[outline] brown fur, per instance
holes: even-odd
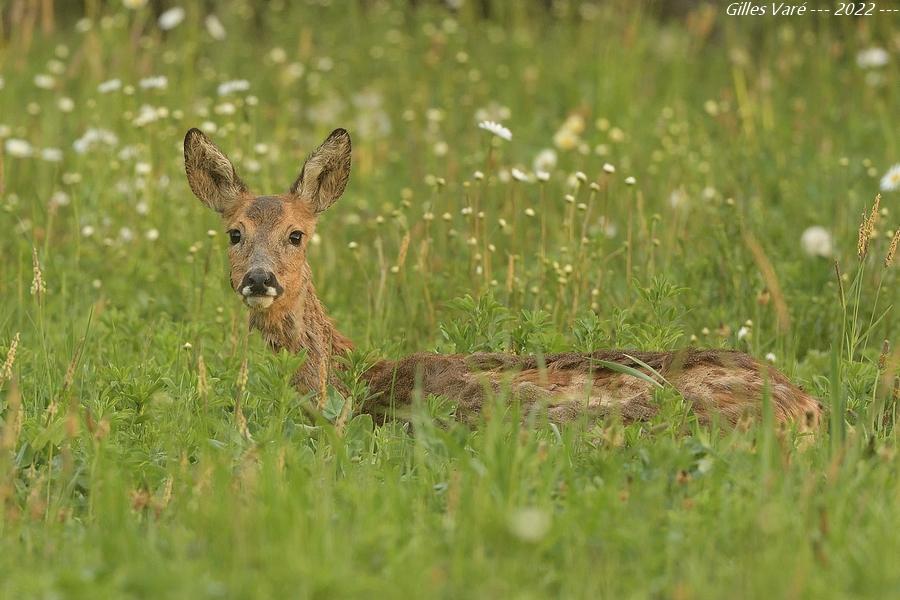
[[[655,414],[657,409],[653,396],[654,386],[645,380],[600,366],[598,360],[618,363],[652,375],[629,355],[649,365],[683,395],[704,423],[715,413],[734,424],[742,417],[760,415],[764,393],[769,393],[775,418],[780,421],[797,421],[802,428],[815,428],[820,421],[821,408],[816,400],[795,386],[781,373],[740,352],[687,349],[679,352],[651,352],[604,350],[586,354],[567,353],[549,355],[540,360],[536,357],[504,354],[442,355],[421,353],[396,361],[385,361],[377,364],[365,375],[370,387],[371,399],[367,410],[377,415],[389,414],[391,408],[410,404],[417,389],[424,396],[431,394],[443,396],[458,402],[458,417],[464,420],[472,419],[491,396],[506,391],[522,404],[523,409],[545,408],[553,421],[567,421],[585,415],[598,417],[618,412],[625,421],[643,420]]]
[[[422,396],[439,395],[456,402],[458,418],[470,422],[492,396],[507,392],[527,411],[546,410],[551,421],[564,422],[584,416],[597,417],[618,413],[625,421],[644,420],[658,412],[652,383],[599,365],[598,360],[622,364],[654,376],[641,362],[653,369],[687,399],[703,422],[716,413],[730,423],[760,414],[764,395],[768,392],[777,421],[797,421],[801,428],[815,428],[821,419],[820,403],[791,383],[783,374],[742,352],[688,349],[674,352],[600,350],[587,354],[564,353],[539,357],[504,354],[442,355],[419,353],[397,361],[380,361],[364,374],[371,395],[361,409],[382,418],[399,413],[413,402],[417,390]],[[326,381],[335,384],[333,357],[352,350],[352,343],[336,329],[316,295],[306,257],[307,243],[315,231],[318,215],[336,201],[344,191],[350,172],[350,138],[345,130],[335,130],[308,159],[287,195],[252,197],[227,158],[200,130],[192,129],[185,138],[185,167],[190,187],[199,199],[222,215],[227,228],[240,230],[243,242],[229,247],[232,286],[236,292],[250,267],[262,267],[274,273],[284,291],[267,308],[251,310],[250,326],[261,331],[271,348],[306,353],[307,359],[292,381],[301,392],[320,391]],[[299,247],[286,241],[293,230],[304,233]]]

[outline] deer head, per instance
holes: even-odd
[[[336,129],[307,159],[289,191],[285,194],[256,196],[252,194],[238,176],[231,161],[205,134],[195,128],[188,131],[184,140],[184,156],[187,179],[193,193],[206,205],[221,215],[229,241],[230,280],[232,287],[252,310],[264,311],[275,305],[289,305],[303,293],[310,275],[306,257],[308,242],[315,231],[318,216],[339,198],[345,189],[350,174],[351,148],[350,136],[345,129]]]

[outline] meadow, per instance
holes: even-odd
[[[900,38],[897,12],[854,18],[821,13],[785,18],[730,17],[714,3],[668,13],[666,3],[297,1],[190,3],[89,0],[80,4],[8,0],[0,4],[0,569],[0,598],[540,597],[779,598],[895,597],[900,595],[900,366],[896,245],[900,223]],[[678,394],[660,389],[656,418],[627,425],[616,419],[562,426],[521,419],[516,406],[498,397],[479,423],[462,426],[441,398],[423,398],[405,419],[379,425],[355,411],[343,422],[337,393],[319,417],[288,382],[303,357],[273,353],[247,327],[247,312],[227,283],[226,234],[216,216],[193,197],[183,175],[182,138],[189,127],[200,127],[228,153],[244,180],[257,194],[287,191],[308,153],[335,127],[347,127],[353,138],[353,170],[346,194],[322,217],[309,257],[318,292],[339,328],[358,345],[346,373],[355,407],[365,398],[353,375],[370,360],[426,350],[544,352],[606,348],[737,348],[770,362],[823,401],[827,414],[820,432],[805,435],[763,419],[702,426]]]

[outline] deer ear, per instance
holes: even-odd
[[[351,157],[351,145],[350,134],[344,129],[340,128],[333,131],[323,143],[308,157],[290,191],[304,200],[311,203],[316,213],[321,213],[333,204],[343,193],[350,175]]]
[[[233,165],[224,153],[204,134],[199,129],[193,128],[187,132],[184,141],[184,159],[186,175],[191,190],[204,204],[222,214],[230,210],[246,191],[246,187],[237,175]]]

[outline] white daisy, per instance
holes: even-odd
[[[63,153],[61,149],[52,147],[46,147],[41,152],[41,159],[47,162],[59,162],[63,160]]]
[[[35,86],[41,89],[52,89],[55,87],[56,81],[54,77],[50,75],[46,74],[38,74],[34,76],[33,82]]]
[[[496,136],[509,141],[512,139],[512,133],[510,130],[499,123],[487,120],[489,121],[482,121],[478,123],[478,127],[491,133]]]
[[[554,134],[553,140],[555,145],[562,150],[570,150],[576,147],[580,141],[578,135],[570,129],[563,127]]]
[[[226,81],[220,84],[217,89],[218,96],[225,96],[230,94],[249,90],[250,86],[249,81],[242,79],[238,80],[234,80]]]
[[[536,172],[550,172],[556,167],[557,161],[557,154],[553,149],[547,148],[539,152],[534,159],[533,163],[533,167]]]
[[[139,86],[143,89],[165,89],[168,84],[167,76],[154,76],[141,79],[139,82]]]
[[[161,29],[165,31],[173,29],[182,23],[186,15],[185,9],[181,7],[174,7],[168,10],[167,10],[160,15],[158,20],[158,24]]]
[[[512,178],[520,182],[529,182],[530,180],[528,175],[524,172],[517,168],[511,168],[511,174]]]
[[[882,191],[894,191],[900,189],[900,163],[898,163],[889,168],[888,170],[882,178],[880,182],[880,187]]]
[[[122,85],[121,79],[114,79],[108,80],[98,84],[97,91],[102,94],[106,94],[121,89]]]
[[[227,35],[226,29],[219,18],[215,14],[210,14],[204,19],[204,24],[208,34],[215,40],[220,41],[225,39]]]
[[[885,49],[877,47],[872,47],[860,51],[857,55],[856,60],[859,67],[865,69],[876,68],[884,66],[889,62],[889,54]]]
[[[26,158],[32,156],[34,152],[32,145],[28,141],[15,138],[8,138],[5,143],[5,151],[11,156],[19,158]]]
[[[70,196],[66,193],[62,191],[57,191],[52,194],[50,199],[50,203],[55,206],[65,206],[69,205],[71,201]]]
[[[808,256],[829,257],[832,253],[832,239],[830,233],[824,228],[820,226],[811,226],[804,231],[801,236],[801,246]]]

